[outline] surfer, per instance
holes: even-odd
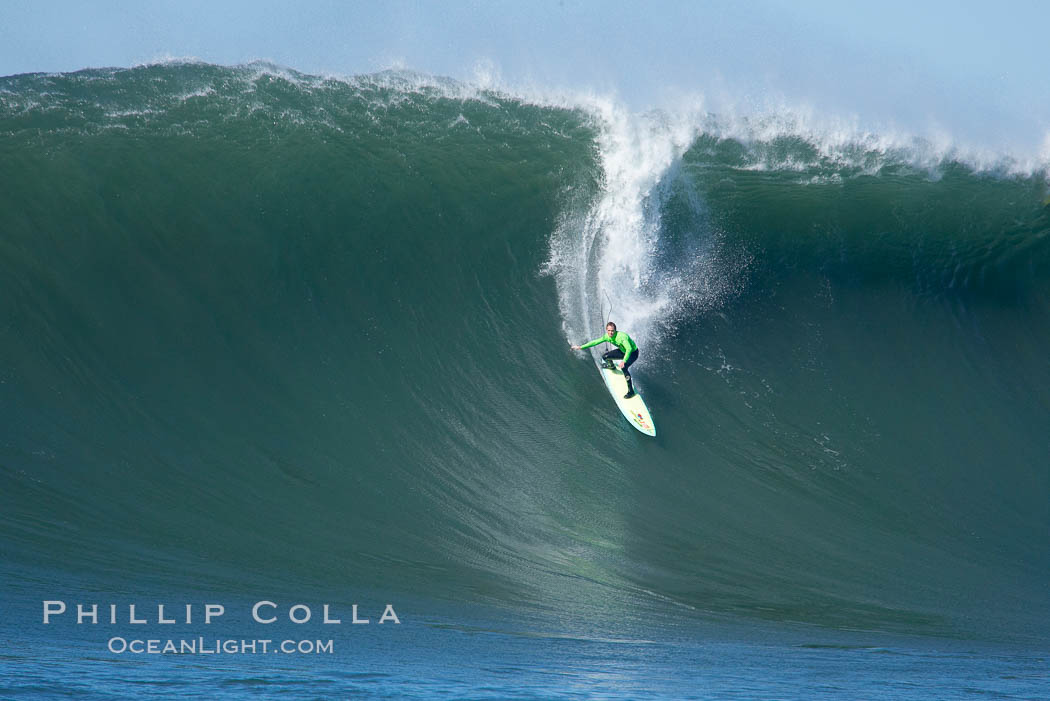
[[[627,368],[638,359],[639,351],[637,345],[627,333],[618,331],[615,323],[609,321],[606,327],[606,335],[581,345],[573,345],[571,350],[580,350],[589,348],[603,342],[611,343],[616,347],[602,355],[603,367],[608,368],[613,368],[613,360],[624,359],[619,365],[627,383],[628,392],[623,398],[628,399],[634,396],[632,378]]]

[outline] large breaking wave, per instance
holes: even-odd
[[[0,308],[5,325],[0,392],[0,516],[10,576],[63,572],[108,581],[254,582],[295,578],[328,587],[370,587],[551,614],[571,608],[595,619],[730,616],[951,635],[1046,635],[1046,550],[1050,243],[1044,162],[870,130],[800,112],[725,115],[698,108],[635,115],[604,98],[525,97],[402,72],[336,80],[273,67],[170,64],[0,79]],[[568,351],[568,343],[596,335],[610,314],[643,345],[636,375],[661,431],[655,442],[624,425],[590,366]]]

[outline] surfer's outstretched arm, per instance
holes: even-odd
[[[572,346],[572,350],[580,350],[589,348],[603,342],[612,342],[611,338],[607,335],[600,338],[590,341],[582,345],[578,346]]]

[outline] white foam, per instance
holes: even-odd
[[[154,115],[156,111],[146,108],[148,109],[135,109],[121,110],[107,111],[104,113],[107,118],[120,119],[131,117],[148,117]],[[100,107],[102,105],[95,105]]]
[[[606,321],[613,320],[641,344],[651,348],[658,346],[662,332],[681,310],[709,303],[723,294],[736,271],[717,271],[715,244],[717,236],[713,231],[696,231],[694,244],[684,249],[673,263],[662,262],[661,214],[671,192],[669,176],[699,133],[699,126],[691,114],[674,116],[660,111],[634,115],[613,100],[587,95],[584,109],[594,117],[598,132],[598,157],[603,177],[594,201],[576,203],[579,208],[563,217],[551,239],[550,254],[545,270],[556,278],[566,338],[573,343],[601,334]],[[701,227],[703,204],[694,200],[689,203],[697,223]]]
[[[157,65],[163,66],[174,65],[211,65],[199,57],[191,56],[180,56],[164,52],[155,54],[152,58],[145,61],[137,63],[133,63],[131,67],[136,68],[147,67]]]

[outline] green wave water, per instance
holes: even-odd
[[[272,582],[364,588],[554,617],[571,613],[595,621],[757,620],[991,640],[1046,640],[1050,455],[1050,218],[1045,171],[1021,172],[1007,158],[990,166],[913,141],[839,140],[787,126],[778,132],[705,114],[681,124],[660,113],[633,118],[594,103],[557,105],[404,73],[327,80],[262,65],[231,68],[179,63],[0,79],[0,518],[8,580],[30,577],[257,588]],[[643,348],[635,376],[660,428],[656,441],[635,433],[621,419],[590,363],[566,348],[596,333],[608,308]]]

